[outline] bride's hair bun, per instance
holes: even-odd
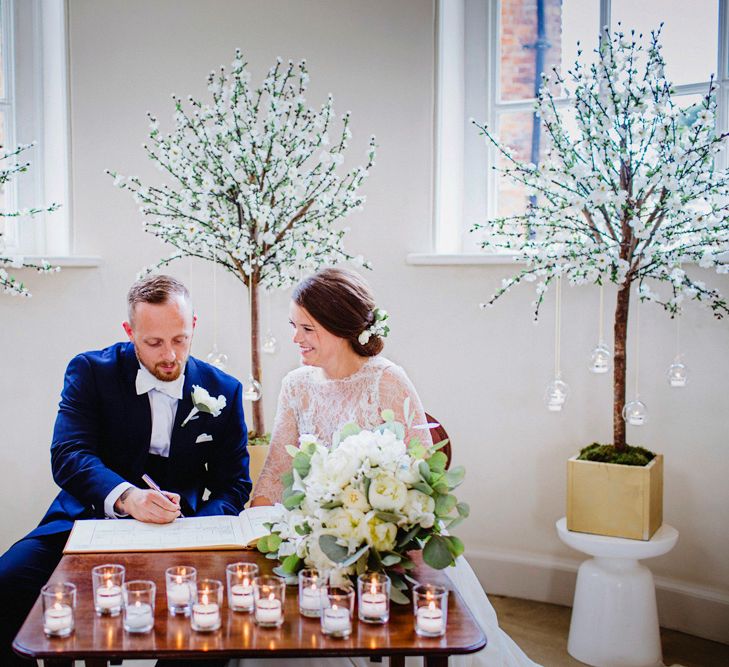
[[[358,339],[363,332],[375,323],[375,301],[369,286],[362,276],[355,272],[344,268],[325,268],[306,278],[295,287],[291,299],[306,311],[329,332],[348,341],[356,354],[367,357],[375,356],[382,351],[384,344],[381,336],[373,333],[365,344],[361,344]]]

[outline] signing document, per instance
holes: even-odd
[[[270,533],[266,525],[275,520],[279,510],[271,506],[257,506],[245,510],[238,516],[224,515],[182,518],[167,524],[144,523],[133,519],[109,520],[76,520],[63,553],[87,553],[153,551],[220,550],[254,547],[259,538]]]

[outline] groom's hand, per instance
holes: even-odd
[[[116,502],[115,509],[140,521],[159,524],[170,523],[180,515],[180,498],[179,494],[168,492],[161,493],[157,491],[134,488]]]

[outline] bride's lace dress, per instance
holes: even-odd
[[[380,411],[388,408],[394,410],[398,422],[407,423],[403,412],[405,399],[410,397],[410,411],[415,412],[408,438],[416,433],[423,442],[431,443],[423,408],[416,391],[403,369],[383,357],[367,358],[361,369],[345,379],[328,380],[320,368],[305,366],[290,372],[283,381],[272,435],[270,453],[251,497],[263,496],[274,502],[279,501],[282,493],[281,476],[290,469],[291,459],[285,449],[286,445],[298,443],[300,434],[315,434],[325,443],[331,442],[334,434],[346,423],[355,422],[365,428],[371,428],[381,423]],[[536,666],[499,627],[495,612],[469,564],[460,556],[454,566],[446,571],[452,582],[485,632],[488,642],[487,647],[478,653],[450,657],[449,665],[460,667],[532,667]],[[332,658],[328,659],[299,659],[295,661],[296,667],[327,665],[358,665],[370,667],[368,658]],[[238,662],[243,667],[259,664],[258,660],[242,660]],[[272,667],[278,660],[262,660],[261,667]],[[408,665],[422,665],[422,659],[408,659]],[[293,660],[284,660],[281,664],[293,664]]]

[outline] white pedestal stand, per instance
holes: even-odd
[[[637,561],[666,554],[674,547],[678,539],[678,530],[664,523],[649,541],[626,539],[568,531],[564,517],[556,522],[557,534],[566,545],[594,557],[581,564],[578,574],[568,642],[568,651],[574,658],[594,667],[658,667],[663,664],[654,583],[650,570]]]

